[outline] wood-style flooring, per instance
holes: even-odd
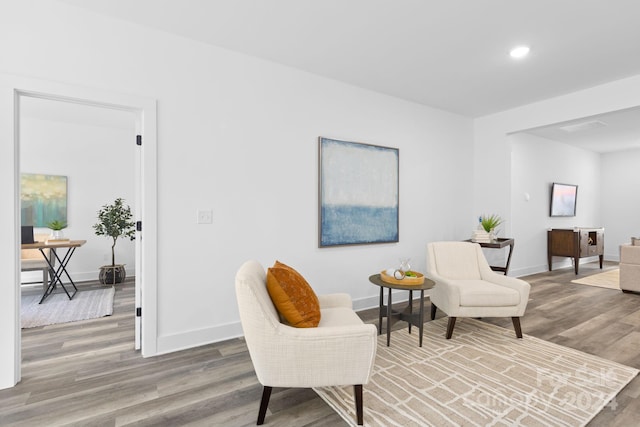
[[[257,382],[243,339],[236,339],[161,356],[143,359],[134,349],[134,304],[133,281],[117,286],[113,316],[104,318],[23,330],[22,339],[23,370],[22,380],[16,387],[0,391],[0,426],[244,426],[255,425],[262,387]],[[524,333],[640,369],[640,295],[570,283],[576,276],[571,268],[524,277],[532,286],[531,299],[521,325]],[[269,426],[345,426],[345,422],[310,389],[274,389],[265,422]],[[615,411],[607,407],[591,421],[590,426],[623,426],[638,425],[640,418],[640,377],[636,377],[617,397]],[[596,263],[581,265],[579,277],[600,272]],[[360,312],[361,317],[368,322],[377,323],[377,308]],[[511,319],[482,319],[511,330]],[[618,267],[616,263],[606,263],[605,269]],[[97,284],[82,284],[79,289]]]

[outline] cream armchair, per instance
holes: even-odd
[[[277,387],[298,387],[305,388],[340,385],[354,385],[357,420],[359,425],[363,423],[362,386],[368,382],[372,371],[376,353],[377,331],[375,325],[364,324],[352,309],[351,298],[346,294],[318,295],[321,312],[320,324],[314,328],[295,328],[282,323],[267,291],[265,270],[257,261],[246,261],[237,272],[235,282],[236,292],[241,322],[251,359],[259,382],[264,386],[257,424],[263,424],[272,388]]]
[[[517,337],[522,338],[520,318],[524,314],[527,304],[531,285],[522,280],[495,273],[488,264],[480,246],[476,243],[462,242],[433,242],[427,246],[427,276],[435,281],[436,285],[430,292],[431,306],[431,320],[435,318],[436,310],[439,308],[449,316],[446,338],[451,338],[457,317],[511,317]]]

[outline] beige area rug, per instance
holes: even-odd
[[[618,268],[601,273],[595,274],[570,281],[573,283],[606,288],[620,290],[619,281],[619,269]]]
[[[406,329],[392,332],[391,347],[386,347],[386,334],[379,337],[377,354],[372,378],[364,388],[364,424],[371,426],[583,426],[605,407],[614,407],[616,395],[638,374],[638,370],[594,356],[525,335],[523,339],[517,339],[513,330],[502,328],[472,319],[458,319],[451,341],[445,339],[446,317],[425,324],[423,348],[418,347],[418,333],[408,334]],[[319,388],[313,389],[321,397],[351,425],[356,425],[353,386]]]
[[[108,288],[89,290],[79,290],[70,301],[65,293],[55,293],[46,298],[44,302],[39,304],[42,295],[23,295],[21,302],[21,322],[22,328],[30,328],[47,325],[97,318],[111,315],[113,311],[113,305],[115,290],[112,286]]]

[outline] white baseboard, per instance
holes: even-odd
[[[353,307],[355,311],[362,311],[367,309],[378,308],[379,306],[379,294],[375,296],[371,296],[353,300]],[[393,292],[392,298],[393,304],[408,301],[408,292],[406,291],[399,290]],[[429,295],[429,291],[425,291],[424,297],[427,298]],[[385,303],[387,298],[387,293],[385,290]],[[414,302],[416,298],[416,294],[414,292]]]
[[[244,336],[240,321],[238,321],[230,323],[172,335],[159,336],[157,342],[157,350],[156,355],[164,354],[187,349]]]
[[[620,256],[619,251],[614,254],[604,254],[604,259],[608,261],[619,262],[620,260]]]
[[[230,323],[177,334],[160,336],[157,341],[157,355],[169,353],[236,338],[243,336],[242,324],[238,321]],[[379,304],[379,295],[361,298],[353,301],[353,306],[355,311],[360,311],[372,308],[377,308]],[[394,303],[408,301],[408,293],[405,291],[400,291],[396,294],[394,291],[393,299]],[[429,294],[425,293],[425,297]]]
[[[548,264],[546,264],[517,269],[511,268],[510,271],[509,276],[520,277],[549,271],[548,270]],[[551,264],[554,271],[565,268],[573,268],[573,263],[572,258],[567,257]],[[599,261],[599,256],[579,258],[579,265],[595,262]],[[618,257],[605,254],[603,259],[607,261],[619,262]]]
[[[379,303],[379,295],[374,296],[370,296],[354,300],[353,301],[353,309],[356,311],[360,311],[376,307],[378,307]]]
[[[508,276],[512,277],[516,277],[518,278],[530,275],[544,272],[548,271],[548,264],[543,264],[545,265],[540,265],[527,267],[518,269],[510,268]]]
[[[68,272],[76,285],[80,282],[91,281],[98,281],[99,270],[97,268],[96,271],[86,272]],[[42,283],[42,271],[31,271],[29,272],[21,272],[21,283]],[[63,283],[69,283],[68,279],[63,272],[62,278]],[[134,275],[135,272],[127,270],[127,276]]]

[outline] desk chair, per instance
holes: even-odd
[[[49,267],[41,252],[37,249],[26,249],[21,251],[21,272],[37,271],[42,270],[43,277],[42,281],[43,285],[43,290],[47,289],[49,281]],[[36,241],[45,241],[49,234],[36,234],[34,237]],[[50,249],[44,249],[46,256],[51,259]],[[55,262],[54,258],[53,262]]]

